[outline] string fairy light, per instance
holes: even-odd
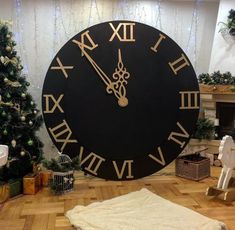
[[[54,21],[53,32],[53,46],[52,55],[51,55],[53,59],[55,52],[56,54],[57,48],[59,34],[58,31],[59,27],[58,27],[59,11],[59,2],[56,0],[54,0],[54,13],[53,17]]]
[[[14,23],[16,24],[16,31],[15,35],[16,41],[18,45],[17,47],[19,47],[19,52],[22,57],[23,63],[24,68],[23,68],[22,72],[27,75],[28,75],[29,71],[28,64],[28,56],[26,51],[25,44],[23,37],[24,31],[24,25],[22,21],[22,4],[21,0],[15,0],[15,9],[16,19]]]
[[[110,0],[112,1],[84,0],[77,1],[75,0],[47,0],[52,4],[42,4],[43,1],[30,1],[14,0],[13,19],[15,27],[14,31],[19,54],[22,58],[24,67],[23,72],[28,75],[31,83],[30,87],[33,97],[36,98],[36,102],[40,105],[41,97],[41,90],[45,74],[49,64],[45,60],[52,60],[57,52],[58,48],[62,46],[66,41],[83,29],[95,24],[105,21],[112,20],[130,20],[142,22],[151,25],[168,34],[172,34],[173,38],[183,47],[197,72],[199,55],[198,50],[199,46],[197,43],[200,39],[202,35],[198,32],[202,32],[203,24],[199,25],[198,14],[199,10],[206,4],[200,0],[194,0],[193,4],[186,3],[187,8],[181,9],[182,2],[178,1],[161,1],[163,0],[148,1]],[[40,16],[46,6],[48,10],[48,24]],[[43,46],[47,38],[52,45],[46,49]],[[51,31],[51,37],[39,36],[49,30]],[[27,10],[30,10],[30,25],[26,24],[28,19]],[[27,34],[33,35],[33,41],[28,43],[29,37]],[[169,17],[169,10],[174,9],[172,17]],[[33,48],[28,44],[33,44]],[[200,7],[198,4],[200,1]],[[191,11],[191,14],[187,14]]]
[[[190,27],[188,28],[189,34],[189,35],[186,47],[185,52],[188,53],[190,48],[194,49],[193,50],[193,57],[192,62],[193,60],[193,65],[197,73],[197,70],[197,38],[198,30],[197,32],[198,20],[198,0],[196,0],[194,5]]]
[[[62,27],[64,31],[65,36],[68,40],[70,37],[70,35],[67,30],[63,19],[62,11],[60,1],[58,3],[58,15],[59,13],[58,17],[60,20]]]
[[[161,17],[162,19],[161,10],[161,2],[162,1],[158,0],[156,6],[155,6],[157,13],[157,19],[155,24],[156,28],[159,28],[162,32],[162,24]]]

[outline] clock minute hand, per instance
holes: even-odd
[[[100,77],[107,87],[106,88],[106,92],[110,94],[113,93],[118,100],[118,102],[119,106],[124,107],[128,105],[128,99],[124,96],[119,94],[121,93],[116,89],[118,86],[117,84],[113,83],[100,67],[97,64],[91,57],[84,49],[83,45],[80,42],[76,41],[76,42],[84,55],[85,55],[87,59],[91,64]]]
[[[107,87],[111,88],[112,82],[111,81],[108,77],[104,72],[91,57],[84,49],[81,43],[76,41],[79,46],[79,47],[84,55],[85,55],[87,59],[91,64],[100,77]],[[111,93],[113,92],[108,92]]]

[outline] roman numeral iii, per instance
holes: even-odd
[[[114,40],[115,37],[117,37],[119,41],[126,42],[133,42],[135,41],[134,34],[134,29],[135,23],[119,23],[116,29],[112,23],[109,23],[109,24],[113,31],[113,33],[109,40],[110,42]]]
[[[199,91],[180,91],[181,99],[180,109],[182,110],[187,109],[199,109]]]

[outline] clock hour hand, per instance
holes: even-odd
[[[114,87],[118,90],[118,94],[123,98],[122,103],[126,104],[125,105],[125,107],[128,103],[128,99],[126,97],[126,90],[125,85],[127,85],[128,84],[127,79],[129,79],[130,75],[129,71],[128,73],[122,61],[121,49],[118,49],[118,61],[117,68],[115,68],[115,71],[112,76],[115,81],[116,82],[113,82]]]
[[[93,67],[99,76],[105,84],[106,86],[106,92],[110,94],[113,93],[118,100],[118,102],[119,106],[124,107],[128,105],[128,99],[121,93],[120,92],[120,88],[118,91],[119,85],[119,83],[113,82],[109,79],[109,78],[104,72],[98,65],[84,49],[82,44],[80,42],[76,41],[76,42],[81,50],[82,52]]]

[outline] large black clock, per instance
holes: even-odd
[[[43,87],[42,104],[45,123],[50,136],[57,147],[60,151],[73,157],[80,155],[82,169],[88,173],[103,178],[115,180],[128,180],[140,178],[151,174],[163,168],[176,158],[186,145],[194,129],[198,117],[199,105],[199,88],[194,70],[187,56],[177,44],[163,32],[144,24],[131,21],[110,21],[90,27],[76,35],[66,43],[56,55],[48,70]]]

